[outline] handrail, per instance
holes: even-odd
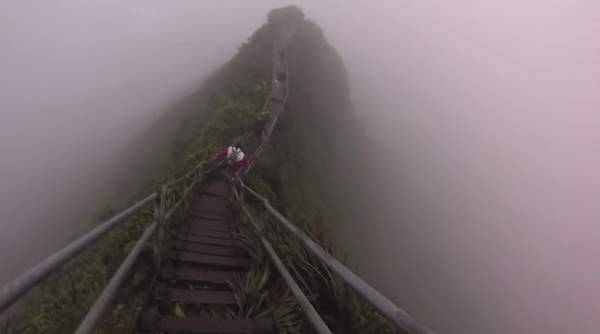
[[[146,229],[141,237],[137,242],[115,274],[113,276],[84,319],[79,326],[75,333],[78,334],[86,334],[92,332],[96,323],[100,318],[104,310],[109,304],[112,298],[117,291],[129,271],[135,262],[149,238],[153,235],[159,223],[155,221]]]
[[[269,142],[268,140],[274,128],[277,123],[280,114],[272,115],[270,123],[265,125],[261,133],[267,133],[267,140],[261,140],[260,144],[254,152],[252,156],[252,160],[248,166],[243,173],[245,176],[251,170],[255,162],[263,151],[265,147]],[[274,50],[274,57],[275,57],[279,57],[280,63],[285,63],[285,72],[286,76],[284,89],[284,94],[283,101],[280,101],[283,109],[286,105],[289,94],[289,71],[288,62],[286,58],[280,56],[279,52],[276,50]],[[267,107],[271,105],[272,95],[272,91],[263,107],[265,111]],[[275,70],[275,65],[273,68],[273,82],[277,82],[279,80],[277,78],[278,74]],[[275,58],[274,58],[272,62],[276,62]],[[266,129],[269,128],[270,130]]]
[[[260,232],[260,228],[247,208],[242,202],[242,200],[238,192],[234,187],[233,191],[235,197],[238,201],[241,208],[249,219],[255,230],[259,232],[259,237],[263,246],[267,252],[271,260],[297,300],[300,306],[318,334],[331,334],[330,330],[325,323],[303,292],[289,272],[273,248],[271,244]]]
[[[164,220],[168,220],[181,205],[187,197],[195,185],[196,184],[195,182],[185,189],[183,194],[182,196],[173,206],[165,215]]]
[[[180,177],[167,182],[166,185],[171,186],[169,187],[177,185],[186,180],[190,177],[189,173],[187,173]]]
[[[405,311],[401,309],[392,302],[351,271],[311,239],[303,232],[284,216],[271,206],[270,202],[265,198],[246,185],[242,180],[239,180],[241,186],[251,194],[262,202],[264,207],[274,216],[296,237],[301,241],[305,248],[318,258],[333,271],[335,272],[358,292],[382,313],[399,327],[415,334],[434,334],[434,332],[420,324]]]
[[[40,281],[69,260],[76,256],[129,217],[146,205],[157,198],[158,194],[156,192],[149,195],[113,217],[104,222],[100,225],[35,265],[4,286],[0,290],[0,313],[6,310],[28,291],[40,282]]]
[[[162,243],[164,226],[185,200],[195,186],[200,182],[201,178],[196,174],[192,182],[184,191],[181,197],[173,206],[169,211],[165,213],[165,195],[167,187],[165,184],[161,190],[161,202],[159,206],[155,206],[155,219],[153,223],[147,227],[143,234],[128,255],[92,307],[88,312],[76,332],[76,334],[84,334],[91,333],[105,308],[106,308],[130,269],[133,265],[139,254],[148,240],[155,232],[158,228],[158,240],[159,245]],[[155,254],[157,255],[160,262],[160,254]]]
[[[187,172],[183,175],[175,179],[166,182],[166,185],[170,187],[178,184],[184,181],[204,167],[205,163],[206,162],[202,161],[189,171]]]
[[[87,249],[104,236],[150,203],[157,202],[154,206],[155,213],[153,223],[148,227],[132,249],[119,269],[113,276],[101,295],[96,301],[81,325],[77,333],[87,333],[92,329],[101,311],[105,308],[116,290],[122,281],[124,276],[132,265],[148,239],[157,229],[164,230],[163,224],[171,218],[175,212],[182,204],[196,184],[200,182],[204,174],[198,170],[204,165],[201,163],[181,178],[183,180],[188,180],[193,176],[190,185],[186,187],[180,199],[167,211],[165,210],[167,188],[174,182],[167,182],[162,187],[161,193],[154,192],[143,199],[135,203],[72,242],[24,272],[0,289],[0,313],[4,312],[43,279],[67,262]],[[159,243],[163,240],[159,234]]]

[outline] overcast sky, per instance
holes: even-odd
[[[330,1],[304,0],[297,3],[322,26],[328,39],[336,46],[348,67],[355,101],[374,138],[398,157],[396,177],[409,181],[386,199],[391,202],[408,195],[416,205],[405,212],[389,213],[355,230],[340,228],[339,232],[362,275],[438,332],[455,334],[556,333],[594,333],[600,308],[600,270],[596,262],[600,249],[599,202],[600,84],[600,5],[597,1],[515,0],[493,1],[448,0]],[[133,133],[172,101],[195,88],[206,74],[233,55],[237,47],[264,21],[267,11],[288,1],[112,1],[27,1],[7,0],[0,2],[0,211],[3,215],[0,237],[0,283],[76,234],[94,208],[95,192],[106,192],[112,153]]]

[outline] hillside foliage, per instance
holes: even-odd
[[[360,196],[346,196],[361,185],[360,157],[368,145],[351,103],[346,70],[339,55],[327,41],[317,24],[309,20],[302,20],[288,46],[290,94],[287,107],[274,133],[272,141],[247,180],[250,185],[269,198],[275,206],[331,252],[335,250],[323,232],[323,222],[342,223],[348,216],[359,214]],[[142,195],[159,189],[160,184],[174,178],[201,162],[210,160],[218,150],[251,131],[254,123],[270,92],[273,29],[265,23],[238,50],[235,56],[211,75],[195,93],[182,99],[155,121],[131,146],[145,151],[133,166],[151,164],[156,167],[130,199],[101,210],[96,223],[123,208]],[[20,333],[68,333],[74,330],[146,226],[152,222],[152,210],[146,210],[131,218],[124,228],[117,229],[95,247],[72,261],[41,287],[21,320],[11,330]],[[300,244],[259,208],[258,203],[248,201],[249,208],[266,228],[267,235],[330,327],[339,333],[394,333],[393,327],[368,304],[303,248]],[[250,310],[236,310],[250,316],[266,312],[274,315],[284,332],[305,333],[311,330],[292,297],[256,241],[256,230],[245,228],[247,248],[257,264],[241,282],[239,295],[256,307]],[[155,278],[152,245],[148,245],[99,327],[97,333],[130,333],[135,326],[135,319],[146,296],[144,292]],[[185,316],[186,308],[178,306],[172,311],[179,316]],[[247,150],[257,143],[251,140]]]

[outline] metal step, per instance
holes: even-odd
[[[204,196],[216,197],[224,199],[228,199],[230,195],[228,193],[226,194],[221,193],[213,192],[210,190],[205,190],[200,192],[200,194]]]
[[[202,265],[213,266],[225,267],[246,268],[250,268],[250,262],[247,258],[235,257],[228,257],[212,255],[208,255],[189,252],[181,252],[183,253],[173,254],[173,256],[177,261],[186,262]]]
[[[142,315],[140,324],[143,331],[178,333],[276,333],[275,325],[273,321],[269,319],[222,319],[198,317],[186,317],[164,316],[148,313]]]
[[[196,197],[192,201],[192,208],[196,210],[201,212],[206,210],[207,212],[213,211],[221,213],[227,213],[228,209],[228,201],[221,197],[211,196],[205,195],[201,195]]]
[[[233,282],[239,279],[244,272],[211,270],[207,270],[182,267],[184,268],[166,268],[161,271],[161,279],[166,280],[172,280],[194,282],[203,282],[215,284],[227,284],[228,281]]]
[[[176,234],[175,236],[177,240],[184,241],[190,243],[204,244],[209,245],[225,247],[243,247],[243,243],[241,241],[232,239],[226,240],[228,239],[220,239],[208,237],[203,237],[191,235]]]
[[[196,219],[188,224],[188,228],[194,229],[209,230],[223,232],[227,232],[231,231],[231,227],[229,221],[218,221],[208,220]]]
[[[191,304],[209,304],[232,305],[237,303],[234,292],[228,291],[204,290],[195,290],[174,288],[170,288],[163,285],[158,287],[155,291],[155,297],[157,300],[171,302],[179,302]]]
[[[202,193],[205,193],[211,196],[215,196],[227,198],[231,193],[231,186],[228,182],[222,181],[214,181],[204,186],[206,187],[203,187]]]
[[[207,229],[194,227],[195,228],[183,228],[181,232],[181,233],[185,233],[196,236],[210,237],[214,238],[229,239],[233,239],[233,236],[231,232],[224,232],[220,231],[208,230]]]
[[[228,215],[223,215],[225,216],[207,214],[199,212],[192,211],[191,213],[193,218],[202,220],[215,221],[228,221],[232,218]]]
[[[234,257],[239,256],[243,256],[244,252],[240,248],[234,247],[226,247],[207,245],[202,244],[181,242],[174,243],[173,249],[180,251],[184,251],[200,253],[213,255],[228,256]]]

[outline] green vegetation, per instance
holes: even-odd
[[[27,306],[24,318],[19,322],[25,324],[16,326],[12,331],[19,333],[64,333],[71,332],[75,329],[125,257],[146,228],[153,220],[152,208],[148,207],[132,217],[124,226],[116,229],[91,249],[70,262],[59,272],[50,277],[40,288],[32,302]],[[183,170],[209,159],[216,151],[250,126],[257,113],[258,108],[253,102],[252,96],[241,95],[237,97],[222,97],[215,101],[214,112],[205,116],[206,124],[196,139],[180,147],[171,148],[174,153],[172,161]],[[149,244],[125,283],[116,299],[113,310],[106,315],[96,332],[101,333],[129,333],[135,325],[134,321],[141,305],[147,296],[143,293],[153,281],[155,274],[152,249],[153,244]],[[167,175],[147,186],[142,193],[146,194],[152,191],[158,191],[160,184],[167,180],[175,178],[179,171],[173,168]],[[99,216],[97,223],[113,215],[120,208],[110,208],[104,210]],[[179,199],[183,189],[179,189],[168,198],[167,207],[171,206]],[[183,213],[173,219],[176,225]],[[128,206],[129,202],[122,204],[121,209]],[[175,154],[183,156],[178,158]]]
[[[247,197],[251,210],[262,224],[259,228],[276,250],[281,259],[297,282],[331,329],[337,333],[397,333],[396,328],[367,302],[359,296],[342,280],[333,273],[314,256],[305,249],[298,239],[294,237],[277,221],[269,214],[263,210],[261,204]],[[258,244],[258,232],[251,228],[244,233],[248,236],[247,249],[252,256],[257,266],[250,271],[263,274],[248,277],[262,281],[273,281],[282,284],[280,277],[267,255]],[[307,219],[295,219],[294,223],[305,231],[307,235],[333,254],[333,247],[321,231],[321,227]],[[302,333],[311,332],[312,326],[301,316],[301,312],[296,305],[295,312],[285,313],[286,317],[275,317],[279,324],[291,322],[295,325],[291,330],[283,332],[296,333]],[[248,182],[255,189],[263,194],[273,203],[277,203],[278,199],[269,186],[256,172]],[[267,302],[266,309],[277,310],[279,304]],[[245,226],[250,226],[250,222],[244,217]],[[269,289],[268,293],[272,294],[279,289]],[[294,320],[300,318],[300,322],[290,321],[287,317]],[[268,300],[278,300],[270,298],[264,298]],[[266,279],[264,275],[272,276]]]
[[[252,187],[270,199],[273,204],[328,250],[334,251],[323,232],[323,222],[341,223],[351,215],[360,215],[358,203],[365,200],[355,196],[346,196],[363,176],[357,162],[367,144],[359,124],[354,118],[344,66],[336,52],[327,42],[317,25],[303,20],[288,47],[290,74],[290,95],[287,109],[274,133],[273,144],[263,153],[248,181]],[[152,171],[135,182],[143,182],[143,187],[132,181],[126,184],[140,190],[131,192],[132,199],[156,190],[165,181],[175,178],[191,167],[209,160],[217,150],[250,131],[270,89],[272,40],[273,31],[265,24],[254,33],[231,60],[211,76],[197,92],[183,99],[151,125],[131,146],[140,151],[134,166],[156,165]],[[136,215],[94,247],[71,262],[39,288],[22,318],[10,331],[17,333],[68,333],[74,330],[114,272],[146,227],[153,221],[150,207]],[[393,326],[301,246],[297,241],[261,210],[259,204],[249,199],[249,207],[264,225],[264,232],[314,305],[323,315],[330,328],[339,333],[395,333]],[[244,223],[242,235],[247,251],[253,257],[255,265],[246,277],[232,284],[238,298],[238,308],[190,309],[188,305],[173,304],[173,315],[184,317],[204,310],[216,315],[235,317],[241,315],[249,317],[272,315],[284,333],[311,333],[311,327],[305,320],[299,307],[263,250],[253,228]],[[152,244],[149,244],[98,327],[97,333],[130,333],[134,327],[136,318],[156,275]],[[99,211],[98,222],[130,204],[130,200]],[[185,213],[184,209],[172,222],[178,224]],[[168,203],[173,203],[178,198],[175,193]],[[248,144],[252,146],[257,144],[253,137]]]
[[[346,73],[343,63],[334,48],[328,44],[319,27],[313,22],[306,20],[298,28],[288,47],[290,94],[286,110],[273,135],[272,145],[264,152],[248,181],[251,187],[270,199],[272,204],[326,249],[334,254],[334,249],[324,232],[326,226],[341,224],[352,219],[364,219],[364,206],[369,205],[370,197],[357,190],[370,188],[368,182],[374,179],[365,172],[363,158],[371,156],[372,147],[355,115],[350,99]],[[267,214],[257,215],[263,211],[258,204],[252,202],[255,213],[265,225],[265,233],[290,271],[335,333],[397,333],[395,327],[341,280],[304,249],[301,244]],[[303,332],[310,331],[310,324],[303,323]],[[268,263],[265,257],[257,263]],[[278,274],[271,268],[272,275]]]

